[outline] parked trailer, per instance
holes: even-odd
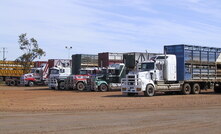
[[[98,63],[99,67],[107,67],[112,64],[117,63],[123,63],[123,53],[114,53],[108,52],[104,52],[102,53],[98,53]]]
[[[75,75],[80,74],[80,69],[86,67],[98,67],[98,55],[90,54],[74,54],[76,55],[72,55],[72,65],[71,74]]]
[[[155,55],[160,55],[160,53],[149,53],[145,52],[147,53],[139,52],[131,52],[127,53],[124,53],[123,56],[123,62],[127,68],[127,74],[129,71],[138,70],[140,69],[141,62],[148,60],[152,57],[157,56]]]
[[[33,79],[33,73],[30,73],[26,74],[24,73],[30,72],[37,69],[38,67],[38,70],[41,66],[41,63],[45,63],[45,61],[38,61],[27,63],[23,63],[15,61],[0,61],[0,79],[3,81],[5,81],[6,85],[10,86],[14,86],[22,84],[21,83],[21,79],[24,74],[27,76],[31,76]],[[25,68],[23,65],[26,64],[30,64],[30,68]]]
[[[199,94],[201,90],[212,89],[216,92],[221,92],[221,73],[220,75],[221,65],[220,63],[221,59],[221,48],[206,47],[189,45],[182,44],[180,45],[170,45],[164,46],[165,55],[159,55],[151,60],[147,61],[141,63],[141,71],[134,73],[129,73],[124,80],[122,78],[122,83],[121,90],[123,94],[132,95],[142,93],[147,96],[154,96],[155,92],[164,92],[168,93],[175,92],[181,92],[186,95],[191,94],[189,93],[195,94]]]
[[[11,61],[0,61],[0,79],[1,81],[5,81],[6,85],[11,86],[17,85],[19,84],[19,80],[21,76],[22,75],[26,72],[30,70],[29,69],[25,70],[25,68],[21,62]],[[34,67],[33,63],[30,63],[32,68],[33,67]]]

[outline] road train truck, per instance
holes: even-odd
[[[47,72],[47,61],[39,61],[29,62],[23,63],[15,61],[0,61],[0,78],[1,80],[5,80],[6,85],[10,86],[25,85],[29,86],[28,85],[32,86],[35,84],[41,85],[45,83]],[[24,67],[24,64],[30,64],[30,68]]]
[[[201,90],[212,89],[217,93],[221,93],[221,48],[207,47],[181,44],[179,45],[168,45],[164,46],[164,54],[153,57],[149,60],[141,63],[141,69],[135,72],[131,72],[125,76],[127,77],[121,80],[121,90],[123,94],[127,94],[128,96],[132,96],[136,94],[143,94],[146,96],[154,96],[156,92],[163,92],[167,93],[176,92],[180,92],[186,95],[191,94],[199,94]]]

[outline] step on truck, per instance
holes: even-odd
[[[126,69],[125,64],[121,63],[117,63],[113,64],[109,65],[110,66],[102,70],[102,72],[100,74],[92,75],[87,79],[87,90],[94,91],[100,91],[105,92],[111,90],[120,90],[121,86],[121,79],[125,77],[126,73]]]
[[[217,93],[221,93],[221,48],[206,47],[189,45],[182,44],[180,45],[170,45],[164,46],[164,55],[159,55],[154,57],[150,60],[141,63],[141,68],[139,71],[131,72],[121,81],[121,90],[123,94],[127,94],[129,96],[133,96],[137,94],[142,94],[146,96],[154,96],[156,92],[162,92],[169,93],[180,92],[185,95],[192,94],[199,94],[201,90],[212,89]]]

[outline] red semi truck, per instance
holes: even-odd
[[[65,81],[65,88],[68,89],[76,89],[80,91],[81,91],[85,90],[87,82],[87,80],[90,76],[90,75],[94,74],[99,73],[100,70],[96,67],[88,67],[80,69],[80,74],[76,75],[72,75],[68,76],[66,80]]]
[[[43,61],[39,62],[35,62],[35,66],[37,67],[31,69],[31,72],[27,74],[22,75],[20,79],[20,84],[23,85],[27,86],[42,85],[47,85],[47,79],[48,75],[49,65],[47,61]]]

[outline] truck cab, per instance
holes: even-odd
[[[88,82],[87,87],[89,90],[100,91],[104,92],[113,89],[120,89],[121,85],[121,78],[125,77],[126,71],[126,69],[125,64],[121,63],[114,63],[116,64],[112,64],[108,67],[104,69],[102,69],[102,72],[96,75],[91,75],[89,79],[87,80]]]
[[[47,63],[44,63],[39,66],[41,67],[33,68],[31,69],[30,73],[22,75],[20,79],[20,84],[22,85],[29,86],[40,85],[44,85],[48,84],[46,82],[48,72]]]
[[[145,61],[141,63],[141,66],[140,70],[131,72],[125,76],[127,77],[121,80],[121,90],[122,92],[127,94],[128,95],[133,95],[143,93],[147,96],[153,96],[157,90],[166,91],[170,91],[170,89],[173,89],[180,88],[180,84],[176,84],[177,82],[176,61],[176,56],[174,55],[159,55],[157,56],[150,59],[152,60]]]
[[[64,67],[57,66],[50,68],[49,73],[49,80],[48,85],[50,89],[65,89],[65,80],[71,73],[71,68],[69,67]]]
[[[84,67],[86,68],[82,68],[80,69],[80,73],[81,74],[73,75],[68,76],[66,80],[65,81],[65,85],[67,89],[76,89],[80,91],[82,91],[86,89],[87,79],[91,76],[89,75],[94,75],[100,72],[100,69],[96,67]]]

